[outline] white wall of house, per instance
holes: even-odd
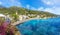
[[[19,15],[19,20],[24,20],[29,17],[25,15]]]
[[[0,13],[0,17],[7,17],[5,15],[1,14]]]

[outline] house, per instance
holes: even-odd
[[[24,20],[30,18],[28,16],[24,15],[19,15],[19,20]]]
[[[7,17],[5,15],[1,14],[0,13],[0,17]]]

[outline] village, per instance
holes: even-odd
[[[24,15],[18,15],[17,11],[15,15],[16,16],[11,17],[8,13],[8,15],[0,14],[0,17],[4,17],[4,18],[9,20],[7,21],[13,21],[13,22],[20,21],[32,18],[36,18],[43,19],[51,18],[51,16],[47,17],[46,17],[45,13],[44,15],[36,15],[32,14]],[[14,21],[14,18],[15,18],[16,21]],[[54,18],[54,17],[53,16],[53,18]],[[16,19],[17,19],[18,20],[16,20]]]

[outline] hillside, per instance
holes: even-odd
[[[19,15],[25,15],[27,16],[30,15],[29,17],[31,18],[37,17],[38,14],[40,18],[44,18],[44,17],[57,17],[58,15],[47,12],[44,12],[44,11],[28,10],[29,9],[21,8],[21,7],[9,7],[9,8],[6,8],[6,7],[0,6],[0,13],[4,14],[4,15],[10,15],[11,18],[13,18],[13,20],[11,22],[14,22],[17,21],[18,18],[19,18]],[[17,15],[16,15],[16,12],[17,12]],[[31,15],[34,15],[34,16],[31,16]],[[14,17],[14,18],[13,17]]]
[[[16,7],[15,7],[3,8],[4,7],[0,8],[0,13],[7,14],[13,14],[17,12],[19,14],[25,14],[23,15],[28,14],[32,14],[41,15],[45,14],[47,16],[56,16],[56,15],[48,12],[38,11],[25,9],[26,8]]]

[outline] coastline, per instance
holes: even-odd
[[[12,24],[10,24],[14,26],[20,24],[26,21],[36,19],[41,19],[39,18],[29,18],[31,19],[27,19],[15,22]]]
[[[14,26],[20,24],[27,21],[37,19],[49,19],[47,18],[31,18],[27,19],[15,22],[12,24],[10,24]]]

